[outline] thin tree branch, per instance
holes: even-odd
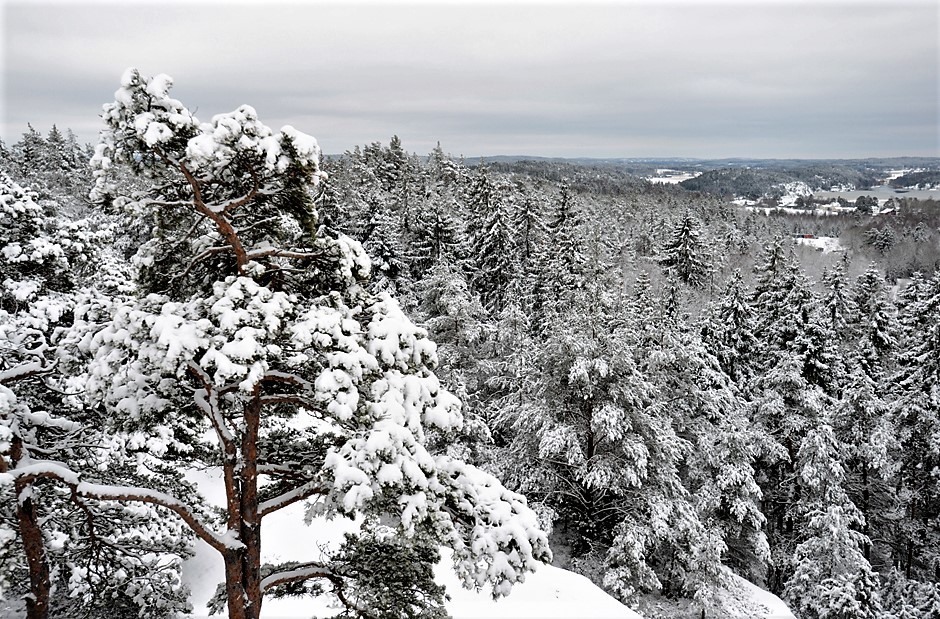
[[[259,504],[258,513],[261,518],[269,514],[315,495],[323,495],[328,492],[317,482],[312,481],[280,495],[272,499],[266,500]]]

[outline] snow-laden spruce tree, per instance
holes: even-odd
[[[507,303],[509,285],[515,271],[515,256],[516,246],[512,224],[512,207],[510,203],[510,192],[507,186],[490,180],[486,168],[481,167],[469,191],[468,206],[475,219],[467,231],[469,239],[469,264],[472,271],[471,283],[480,296],[485,308],[494,315],[499,313]]]
[[[662,248],[660,262],[666,270],[670,272],[684,283],[694,286],[704,286],[712,269],[709,263],[710,259],[706,245],[700,238],[700,225],[688,209],[678,224],[673,230],[671,237]]]
[[[908,289],[903,290],[899,300],[902,335],[899,344],[898,368],[891,378],[892,418],[899,444],[899,474],[905,514],[899,525],[894,546],[899,565],[907,579],[936,581],[936,570],[940,563],[940,531],[936,525],[940,520],[940,443],[940,274],[935,273],[929,281],[915,275]]]
[[[425,446],[428,432],[447,433],[461,426],[460,402],[443,388],[432,371],[436,363],[435,345],[404,315],[393,298],[368,292],[370,262],[357,241],[318,227],[310,193],[321,177],[317,141],[287,125],[276,133],[262,123],[249,105],[203,123],[168,93],[173,81],[163,74],[149,79],[131,68],[124,74],[114,102],[104,106],[105,129],[92,163],[98,168],[97,195],[116,192],[107,182],[110,166],[126,164],[153,178],[149,192],[113,200],[152,230],[133,258],[139,269],[139,294],[116,300],[104,325],[83,340],[82,348],[90,357],[85,386],[93,402],[110,413],[110,431],[146,459],[220,469],[227,499],[220,522],[211,522],[190,505],[162,489],[98,484],[95,472],[64,471],[56,476],[84,497],[159,505],[173,512],[220,555],[225,567],[224,599],[231,619],[257,619],[265,594],[333,592],[351,613],[367,616],[416,616],[440,606],[443,592],[432,581],[430,568],[441,544],[454,548],[455,568],[468,586],[492,585],[494,595],[503,595],[551,553],[523,497],[505,490],[496,479],[457,460],[431,454]],[[311,517],[354,517],[362,526],[338,551],[301,564],[261,565],[261,519],[303,500]]]
[[[796,467],[799,500],[794,510],[807,520],[800,532],[802,540],[795,548],[794,557],[795,570],[786,583],[785,597],[801,616],[810,619],[879,619],[884,617],[879,594],[879,578],[862,551],[871,541],[856,529],[864,524],[864,517],[843,489],[845,475],[839,443],[827,419],[821,419],[806,435],[797,454]]]

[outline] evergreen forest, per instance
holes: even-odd
[[[210,609],[234,619],[258,619],[265,596],[334,596],[346,617],[441,617],[446,594],[429,570],[447,546],[462,582],[502,596],[542,562],[580,573],[624,603],[641,609],[652,597],[682,601],[714,617],[729,570],[782,597],[799,619],[925,619],[940,613],[940,202],[905,197],[830,214],[744,207],[730,198],[761,196],[795,165],[747,175],[744,191],[735,190],[725,167],[682,184],[657,184],[626,164],[545,160],[465,160],[440,145],[429,153],[407,153],[398,137],[323,156],[313,138],[289,126],[274,132],[247,105],[203,123],[170,94],[171,79],[130,71],[103,112],[100,144],[84,145],[68,130],[26,131],[17,143],[0,145],[0,596],[27,617],[171,617],[194,611],[179,574],[197,538],[217,551],[226,573]],[[309,520],[347,518],[358,525],[336,548],[306,563],[262,564],[260,522],[267,515],[301,502]],[[208,505],[186,471],[212,469],[222,475],[226,507]],[[841,181],[875,185],[881,172],[833,163]],[[805,241],[837,239],[835,251]],[[728,191],[703,187],[714,176]]]

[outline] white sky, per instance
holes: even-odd
[[[398,134],[408,150],[426,154],[439,139],[446,151],[470,156],[505,154],[608,157],[848,157],[914,155],[940,156],[938,125],[939,4],[932,1],[837,2],[533,3],[282,3],[162,2],[158,3],[12,2],[3,3],[3,116],[0,135],[7,142],[16,141],[30,122],[43,133],[53,124],[74,129],[83,141],[95,141],[101,104],[111,100],[123,69],[134,65],[146,74],[167,73],[176,79],[173,94],[204,120],[248,102],[274,129],[288,123],[317,137],[326,153],[336,153]]]

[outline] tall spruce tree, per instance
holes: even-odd
[[[472,272],[471,282],[483,301],[485,308],[493,314],[497,314],[506,306],[509,286],[515,272],[515,237],[512,227],[508,188],[490,180],[486,169],[482,168],[475,179],[469,193],[470,211],[475,219],[469,225],[469,261]]]
[[[662,248],[659,260],[665,270],[684,283],[693,286],[701,287],[707,283],[711,272],[710,257],[706,246],[701,238],[700,224],[693,216],[690,210],[686,210],[681,220],[674,229],[670,238]]]
[[[936,274],[928,281],[916,277],[902,296],[902,336],[897,370],[892,378],[894,399],[892,414],[900,446],[900,478],[905,511],[895,542],[896,562],[907,579],[936,581],[940,562],[940,529],[937,524],[940,513],[940,486],[936,472],[940,466],[940,396],[936,387],[940,382],[940,275]]]

